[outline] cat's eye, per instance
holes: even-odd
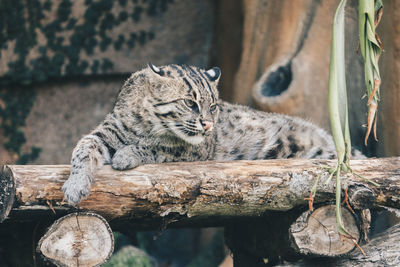
[[[185,99],[184,102],[186,106],[187,106],[194,111],[197,112],[199,111],[197,103],[192,100],[188,99]]]
[[[217,105],[215,104],[216,105],[211,105],[210,108],[210,112],[213,113],[217,110]]]

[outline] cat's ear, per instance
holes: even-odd
[[[156,74],[161,75],[159,76],[164,76],[164,74],[165,74],[163,70],[155,66],[150,62],[148,62],[148,67]]]
[[[216,67],[214,67],[210,69],[205,72],[205,74],[210,81],[215,82],[213,81],[218,81],[221,75],[221,71],[220,68]]]

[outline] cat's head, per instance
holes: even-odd
[[[205,137],[212,134],[215,128],[219,111],[218,102],[218,93],[217,86],[221,72],[219,68],[215,67],[208,70],[204,70],[196,67],[188,66],[170,65],[159,67],[153,65],[149,63],[146,71],[147,73],[151,96],[153,121],[157,122],[162,130],[158,131],[172,133],[181,139],[191,144],[196,145],[204,141]]]

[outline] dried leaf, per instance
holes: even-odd
[[[382,41],[377,33],[376,32],[375,37],[378,43],[380,48],[382,51],[383,53],[385,51],[383,47],[383,45]]]
[[[383,13],[383,5],[382,5],[378,8],[379,9],[375,11],[375,23],[374,21],[375,27],[377,27],[381,20]]]
[[[381,40],[375,30],[376,26],[380,23],[383,12],[383,4],[381,0],[372,1],[368,0],[359,0],[359,32],[361,53],[364,60],[364,74],[366,87],[366,91],[368,96],[368,101],[367,103],[368,107],[367,132],[365,138],[365,146],[366,144],[373,126],[375,140],[377,140],[376,133],[376,117],[379,98],[379,93],[381,80],[380,76],[378,63],[379,57],[384,48]]]
[[[374,101],[374,97],[379,88],[381,82],[377,79],[374,79],[374,88],[370,95],[369,94],[368,103],[368,109],[369,109],[368,113],[367,128],[367,132],[365,138],[365,145],[367,145],[367,141],[369,137],[372,126],[373,125],[374,134],[374,138],[377,142],[376,127],[376,118],[377,106],[378,106],[375,100]]]
[[[377,109],[377,105],[375,101],[373,101],[367,106],[369,107],[368,116],[368,121],[367,132],[365,138],[365,145],[367,145],[367,141],[369,137],[374,120],[376,113]]]
[[[369,94],[368,101],[368,106],[372,101],[372,100],[376,93],[379,88],[380,84],[380,80],[376,79],[374,79],[374,88],[370,95]]]
[[[378,141],[376,129],[377,121],[378,117],[376,112],[375,117],[373,129],[375,142],[376,141]]]

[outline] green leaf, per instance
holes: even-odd
[[[331,52],[330,61],[330,70],[328,100],[328,104],[331,124],[331,128],[334,141],[338,156],[338,162],[343,163],[346,153],[346,147],[350,144],[349,135],[345,134],[348,132],[347,92],[346,91],[345,68],[345,51],[344,47],[345,43],[344,20],[344,8],[347,0],[342,0],[339,5],[334,16]]]

